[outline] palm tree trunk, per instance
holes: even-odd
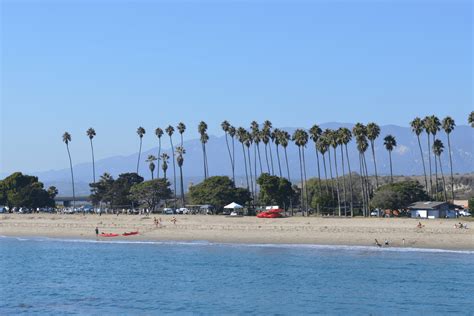
[[[142,145],[142,138],[140,138],[139,152],[138,156],[137,165],[136,173],[138,174],[139,170],[139,165],[141,153]]]
[[[180,180],[181,194],[181,198],[182,206],[184,209],[185,205],[185,201],[184,190],[183,173],[182,170],[182,166],[179,167],[180,171]]]
[[[266,160],[267,168],[268,173],[270,174],[270,166],[268,158],[267,144],[265,144],[265,156]]]
[[[270,158],[271,166],[271,171],[272,173],[270,174],[274,175],[275,174],[274,171],[273,159],[272,155],[271,142],[269,145]]]
[[[290,173],[289,164],[288,162],[287,149],[288,148],[284,147],[285,158],[286,162],[287,173],[288,177],[288,181],[291,182]]]
[[[364,176],[363,177],[365,184],[366,204],[365,203],[366,211],[366,216],[369,216],[370,198],[371,187],[369,179],[369,177],[366,160],[365,153],[362,153],[362,159]]]
[[[442,176],[443,189],[445,201],[446,202],[448,201],[446,188],[446,184],[444,175],[442,167],[441,157],[439,155],[438,158],[439,163],[440,167],[440,171]]]
[[[364,175],[362,158],[362,154],[363,153],[359,152],[360,175],[361,189],[362,207],[362,212],[364,217],[366,216],[365,203],[366,198],[364,181],[363,179]]]
[[[351,198],[350,207],[351,217],[353,217],[353,189],[352,178],[351,173],[350,162],[348,154],[347,144],[345,144],[346,158],[348,166],[349,177],[350,189]]]
[[[420,137],[418,134],[417,137],[420,153],[422,161],[423,169],[424,173],[425,185],[426,190],[429,192],[427,177],[426,168],[425,164],[424,157],[422,150],[421,141],[420,142]]]
[[[301,147],[302,156],[303,168],[304,180],[304,184],[306,199],[305,198],[306,205],[305,203],[307,209],[308,208],[309,204],[309,197],[307,189],[307,183],[306,168],[304,150],[304,146]],[[308,213],[305,215],[309,216],[309,214]],[[307,211],[306,209],[306,212],[309,212]]]
[[[448,147],[450,164],[450,168],[451,184],[451,196],[453,202],[455,200],[454,189],[454,183],[452,158],[451,148],[450,141],[450,133],[447,133]]]
[[[251,192],[252,196],[252,200],[254,200],[255,197],[254,184],[252,172],[251,156],[250,151],[250,147],[247,147],[248,157],[249,168],[250,174]]]
[[[317,148],[315,147],[316,151],[315,149],[317,159],[317,163],[318,181],[319,194],[320,200],[322,197],[322,189],[321,182],[320,167],[319,156]],[[319,205],[318,207],[318,214],[319,212]]]
[[[153,172],[154,171],[150,170],[151,174],[151,178],[153,181],[154,177]]]
[[[438,198],[438,189],[439,191],[438,183],[438,179],[437,162],[437,158],[435,154],[434,158],[435,170],[435,200],[439,199]]]
[[[347,204],[346,185],[345,178],[344,159],[344,154],[342,144],[340,148],[341,150],[342,168],[343,189],[344,205],[344,215],[346,218],[347,214]]]
[[[243,157],[245,168],[246,179],[247,185],[247,190],[250,190],[249,181],[247,165],[245,150],[243,142],[242,144]]]
[[[329,167],[330,172],[331,186],[331,192],[333,200],[335,198],[334,191],[334,181],[332,172],[331,159],[330,148],[329,146],[327,153],[328,151]]]
[[[260,169],[260,174],[263,173],[262,163],[261,158],[261,156],[259,148],[259,144],[256,144],[257,148],[258,157]]]
[[[205,154],[205,150],[204,143],[202,143],[202,147],[203,159],[203,166],[204,178],[206,181],[207,177],[206,162]]]
[[[390,180],[392,184],[393,182],[393,174],[392,165],[391,150],[387,151],[389,152],[390,170]]]
[[[236,185],[235,180],[235,150],[234,141],[234,137],[232,137],[232,162],[233,160],[232,169],[232,173],[234,181],[234,185]]]
[[[159,143],[158,156],[157,165],[158,163],[157,170],[157,179],[159,179],[160,171],[160,164],[159,162],[161,158],[160,159],[161,155],[161,138],[159,138]]]
[[[72,181],[72,185],[73,201],[73,211],[75,208],[75,190],[74,177],[73,170],[72,161],[68,144],[66,144],[67,148],[68,155],[70,164],[71,177]]]
[[[279,170],[280,179],[282,177],[282,173],[280,159],[279,151],[279,147],[280,146],[276,145],[276,151],[278,164]]]
[[[325,154],[322,154],[323,162],[325,177],[325,184],[327,193],[329,196],[329,187],[328,182],[329,182],[328,180],[327,169],[325,157]]]
[[[232,174],[233,174],[232,176],[234,184],[235,184],[235,177],[233,172],[234,166],[234,164],[230,148],[228,140],[228,135],[226,131],[225,135],[226,145],[228,152],[231,164]]]
[[[174,195],[175,207],[176,205],[176,193],[177,189],[176,182],[176,177],[175,160],[175,155],[174,148],[172,140],[172,138],[170,135],[170,142],[172,151],[173,169],[173,179],[174,191]]]
[[[429,168],[430,178],[429,176],[430,184],[429,193],[432,198],[433,196],[433,189],[432,176],[431,159],[431,151],[430,138],[430,134],[427,135],[428,145],[428,152],[429,164]]]
[[[374,168],[376,181],[376,187],[377,189],[379,185],[378,180],[377,166],[376,163],[375,153],[374,140],[370,140],[371,144],[371,147],[374,164]]]
[[[208,163],[207,154],[206,144],[204,144],[204,152],[205,166],[206,174],[206,178],[209,177]]]
[[[334,149],[334,161],[336,177],[337,195],[338,206],[338,210],[339,218],[341,215],[341,202],[340,195],[339,180],[337,164],[337,158],[336,154],[337,152],[335,146]]]
[[[91,149],[92,155],[93,172],[93,183],[97,182],[96,181],[95,172],[95,165],[94,150],[93,145],[92,138],[90,138]]]
[[[301,188],[300,198],[301,200],[301,210],[303,217],[304,215],[304,188],[303,169],[302,164],[301,149],[299,145],[298,147],[299,160],[300,168]]]

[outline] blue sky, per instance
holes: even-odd
[[[317,122],[374,122],[405,125],[416,115],[452,115],[459,124],[465,124],[467,113],[473,109],[472,53],[473,5],[471,1],[224,1],[24,1],[2,0],[1,5],[1,172],[46,170],[67,167],[68,162],[61,136],[67,129],[72,135],[71,149],[76,163],[87,161],[90,155],[85,130],[92,125],[97,130],[96,145],[97,158],[137,152],[136,128],[141,125],[148,129],[143,148],[155,145],[153,129],[184,121],[188,126],[187,139],[197,137],[196,126],[200,120],[208,121],[210,134],[221,135],[220,122],[226,118],[237,126],[247,126],[250,121],[270,119],[276,126],[308,127]]]

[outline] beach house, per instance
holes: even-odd
[[[416,202],[408,206],[408,209],[411,214],[411,218],[444,218],[448,215],[449,217],[449,204],[446,202],[422,201]]]

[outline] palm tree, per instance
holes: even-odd
[[[304,148],[308,140],[308,134],[302,129],[298,129],[293,133],[292,139],[295,143],[298,148],[299,160],[300,168],[301,190],[301,208],[303,216],[304,216],[306,208],[304,195],[308,196],[307,195],[305,190],[306,186],[305,179],[305,175]]]
[[[450,140],[450,135],[451,133],[454,129],[456,125],[454,120],[450,117],[448,116],[443,119],[442,123],[442,127],[445,132],[447,136],[448,143],[448,147],[450,166],[451,186],[451,197],[454,202],[455,197],[454,194],[454,180],[453,173],[452,160],[452,156]],[[438,155],[438,158],[440,158],[440,155]]]
[[[263,124],[263,132],[270,140],[271,138],[271,134],[272,124],[269,120],[265,120]],[[270,157],[271,167],[271,174],[274,175],[274,168],[272,154],[271,146],[269,146]],[[268,141],[267,142],[265,145],[265,149],[267,147]],[[268,161],[267,162],[268,164]]]
[[[183,146],[183,133],[185,132],[186,128],[185,124],[181,122],[177,125],[177,129],[180,135],[181,145],[182,148]]]
[[[235,151],[234,138],[236,135],[236,128],[233,126],[229,126],[228,133],[231,138],[232,142],[232,160],[233,164],[232,169],[234,184],[235,186]]]
[[[356,123],[352,131],[356,139],[357,147],[359,153],[360,175],[361,188],[362,202],[363,203],[362,207],[363,215],[366,216],[368,215],[369,189],[367,168],[366,170],[365,166],[365,152],[368,147],[367,134],[367,130],[366,126],[360,123]]]
[[[317,125],[313,125],[309,130],[310,139],[312,139],[314,143],[315,147],[315,151],[317,160],[317,165],[318,181],[319,191],[321,197],[321,182],[320,169],[319,156],[318,152],[317,145],[318,140],[322,133],[322,132],[321,128]]]
[[[474,128],[474,111],[473,111],[469,114],[468,118],[468,122],[471,126],[472,127]]]
[[[329,145],[327,138],[327,135],[323,132],[320,137],[317,139],[316,143],[316,147],[320,154],[322,155],[323,163],[325,177],[325,181],[326,191],[328,195],[329,193],[328,176],[326,164],[325,153],[328,151]],[[332,192],[332,187],[331,190]]]
[[[372,122],[372,123],[367,124],[367,137],[370,142],[372,153],[374,164],[375,175],[376,181],[376,187],[380,186],[379,185],[378,180],[377,168],[375,154],[375,139],[379,137],[380,132],[380,128],[377,124]]]
[[[208,175],[207,155],[206,154],[206,144],[209,139],[209,138],[206,132],[208,127],[206,123],[203,121],[201,121],[198,126],[198,131],[201,136],[200,137],[201,145],[202,143],[203,158],[204,178],[207,179]]]
[[[247,131],[245,131],[245,134],[244,143],[247,148],[247,155],[249,167],[250,181],[251,187],[251,191],[253,199],[255,198],[254,180],[253,178],[252,171],[251,156],[250,152],[250,148],[252,144],[252,135]]]
[[[240,127],[239,127],[236,132],[237,138],[240,143],[241,143],[242,147],[243,157],[245,169],[246,178],[247,186],[247,190],[250,190],[248,173],[247,162],[246,158],[245,147],[244,146],[247,132],[244,128]]]
[[[272,132],[271,137],[272,138],[274,142],[276,147],[277,161],[278,161],[279,173],[280,179],[282,176],[282,172],[280,160],[279,149],[280,142],[280,138],[279,134],[282,132],[279,129],[275,128]]]
[[[279,135],[279,142],[284,149],[287,172],[288,180],[289,181],[291,182],[289,165],[288,161],[287,148],[288,145],[290,140],[290,135],[287,131],[283,131],[283,129]]]
[[[430,133],[433,137],[433,142],[434,142],[437,132],[440,130],[441,124],[440,120],[435,116],[433,115],[429,117],[428,124],[428,128]],[[437,164],[437,160],[436,162],[437,157],[438,156],[434,155],[435,173],[435,188],[436,188],[435,192],[435,196],[437,196],[438,190],[438,181]]]
[[[350,164],[348,153],[347,144],[351,141],[352,137],[352,135],[351,131],[347,128],[341,128],[340,131],[340,139],[345,148],[347,164],[348,166],[349,180],[351,196],[350,206],[351,218],[353,215],[353,193],[352,178]]]
[[[147,162],[149,163],[149,167],[151,174],[151,178],[153,181],[154,177],[154,171],[156,166],[155,165],[154,161],[158,160],[157,159],[154,155],[149,155],[146,161]]]
[[[431,162],[431,148],[430,133],[431,117],[427,116],[422,120],[424,129],[427,135],[428,150],[429,170],[429,175],[430,173],[429,179],[430,185],[429,189],[429,193],[432,197],[433,193],[432,173]]]
[[[229,130],[231,126],[229,122],[226,120],[221,123],[221,126],[225,134],[225,139],[228,152],[230,160],[232,173],[232,178],[235,185],[235,180],[234,163],[234,159],[231,152],[230,147],[228,140],[228,136]]]
[[[174,132],[174,127],[170,125],[164,131],[168,134],[170,141],[172,157],[173,169],[173,177],[174,195],[174,199],[176,203],[176,177],[175,158],[175,154],[174,147],[173,143],[172,136]]]
[[[177,162],[180,172],[180,179],[181,199],[181,203],[183,208],[185,205],[184,185],[183,177],[183,173],[182,168],[184,161],[184,156],[183,156],[186,152],[184,148],[182,146],[178,146],[176,149],[177,157]]]
[[[309,202],[309,198],[308,191],[306,183],[307,183],[306,165],[305,158],[305,151],[306,145],[308,142],[309,136],[307,132],[303,129],[301,132],[300,142],[301,146],[302,158],[303,164],[304,184],[306,199],[306,208],[308,208]],[[309,216],[308,212],[306,216]],[[272,168],[273,170],[273,165]]]
[[[70,165],[71,176],[72,182],[73,202],[73,209],[75,209],[75,194],[74,177],[73,170],[72,161],[69,148],[69,142],[71,142],[71,135],[67,132],[65,132],[62,137],[63,142],[66,144],[68,154]]]
[[[334,156],[334,162],[336,178],[335,177],[336,183],[336,187],[338,206],[338,213],[340,217],[341,215],[341,200],[340,195],[339,180],[337,162],[337,151],[336,149],[339,143],[338,142],[338,136],[336,131],[332,131],[329,135],[330,144],[333,148]]]
[[[139,164],[141,155],[142,143],[142,139],[146,132],[144,128],[143,127],[139,127],[137,130],[137,133],[139,137],[140,141],[139,151],[138,155],[137,166],[136,172],[138,175],[139,171]]]
[[[344,153],[343,146],[345,139],[346,135],[345,135],[342,127],[336,131],[336,137],[337,145],[340,146],[341,154],[342,175],[343,185],[344,208],[344,216],[347,216],[347,204],[346,183],[345,178],[344,157]]]
[[[425,188],[429,191],[425,164],[424,157],[423,153],[420,139],[420,135],[423,131],[424,124],[422,120],[418,117],[417,117],[412,121],[410,123],[411,127],[417,138],[418,143],[422,162],[424,174],[425,184]]]
[[[390,169],[390,177],[391,183],[393,183],[393,179],[392,162],[391,153],[392,151],[397,145],[395,137],[391,135],[387,135],[384,139],[384,145],[386,149],[389,153]]]
[[[163,153],[161,156],[162,166],[162,168],[164,176],[164,180],[167,180],[167,176],[166,174],[168,167],[169,155],[167,153]]]
[[[163,134],[163,130],[159,127],[155,129],[155,134],[158,138],[159,141],[158,152],[157,160],[159,161],[161,156],[161,138]],[[159,178],[160,170],[159,166],[157,169],[157,178]]]
[[[262,134],[259,129],[259,125],[256,121],[252,121],[250,129],[251,131],[250,135],[254,144],[254,162],[255,174],[255,178],[257,178],[257,165],[256,161],[257,157],[257,151],[258,153],[258,157],[260,169],[260,173],[264,172],[263,171],[261,160],[261,157],[259,148],[259,144],[262,139],[261,138]]]
[[[440,170],[442,177],[443,185],[443,189],[445,201],[447,201],[447,197],[445,180],[443,171],[442,166],[441,159],[441,155],[444,149],[444,146],[440,139],[435,139],[434,143],[433,144],[433,150],[434,154],[438,157],[439,164],[440,166]]]
[[[329,169],[331,188],[331,193],[334,200],[334,180],[332,171],[331,158],[331,154],[330,147],[331,143],[332,131],[331,129],[325,129],[324,133],[323,131],[324,139],[327,143],[327,149],[329,165]]]
[[[96,136],[96,134],[95,130],[91,127],[86,132],[86,133],[90,140],[91,149],[92,155],[93,173],[93,183],[95,183],[96,182],[95,177],[95,164],[94,151],[92,139]]]

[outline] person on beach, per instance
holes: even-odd
[[[177,221],[177,220],[175,216],[173,216],[173,219],[172,217],[171,221],[175,226]]]
[[[97,238],[99,234],[99,230],[97,226],[95,229],[96,236]]]
[[[388,247],[389,246],[389,242],[387,238],[384,243],[384,245]]]
[[[382,246],[378,241],[379,240],[375,239],[375,245],[379,247],[383,247]]]
[[[419,222],[417,226],[417,228],[421,229],[422,228],[425,226],[420,223],[422,222]]]

